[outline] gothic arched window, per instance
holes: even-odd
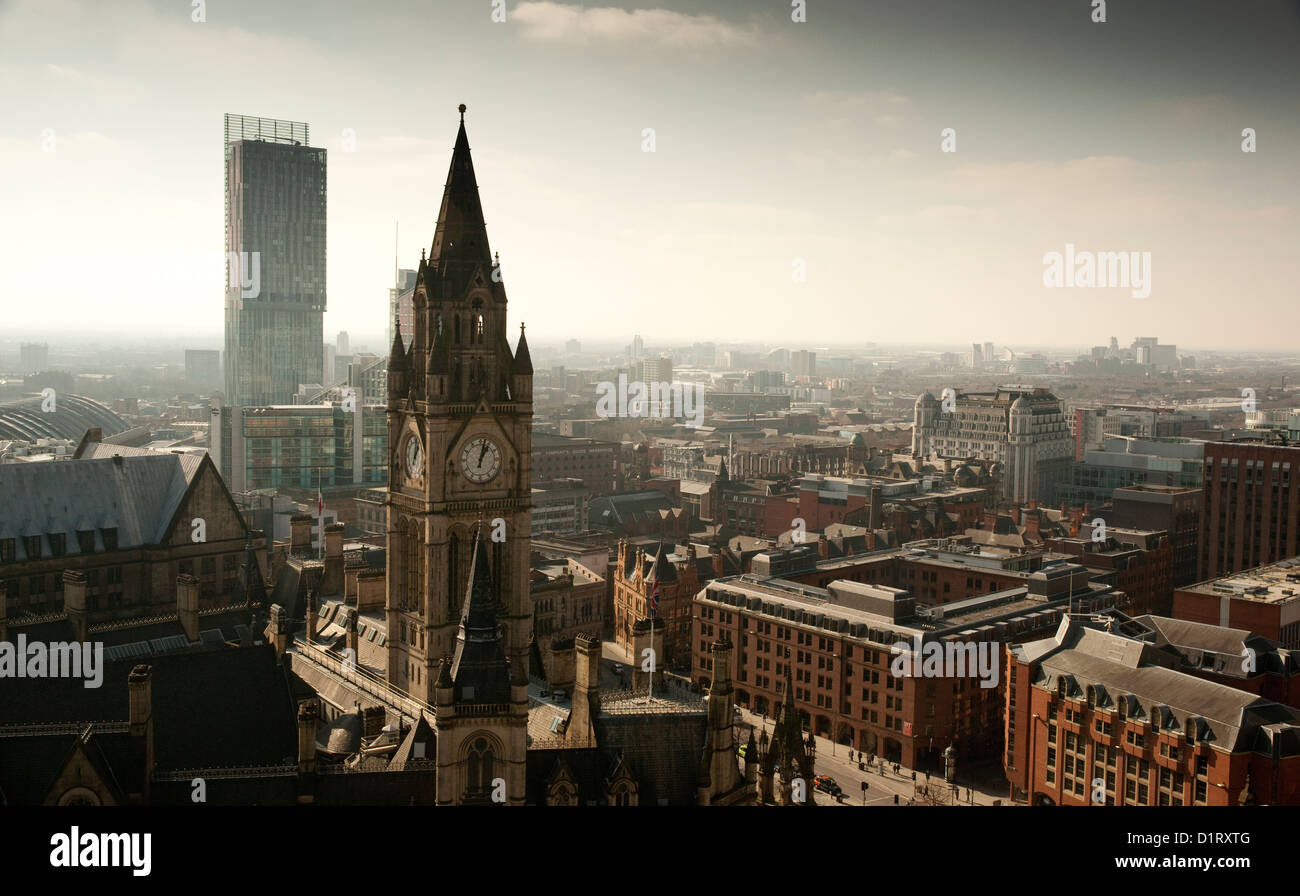
[[[471,747],[467,759],[467,778],[468,790],[472,793],[484,793],[491,790],[494,773],[495,754],[489,742],[484,738],[478,738]]]

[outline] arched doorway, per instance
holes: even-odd
[[[854,743],[853,730],[848,724],[841,722],[839,725],[836,740],[839,744],[852,747]]]

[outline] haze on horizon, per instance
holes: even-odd
[[[807,23],[792,23],[786,1],[586,7],[559,2],[510,2],[505,23],[492,22],[492,4],[394,2],[378,12],[336,0],[313,4],[311,16],[244,0],[207,0],[205,22],[193,22],[189,2],[0,1],[0,90],[8,113],[0,123],[0,239],[8,249],[0,295],[0,335],[83,331],[221,334],[223,315],[221,115],[228,112],[305,121],[329,155],[327,336],[383,332],[396,250],[399,266],[414,267],[431,240],[462,101],[493,250],[500,251],[513,326],[527,321],[530,340],[587,339],[811,344],[1088,345],[1149,334],[1182,346],[1284,350],[1292,346],[1300,275],[1300,58],[1300,13],[1292,1],[1108,3],[1108,22],[1092,23],[1088,3],[921,1],[876,5],[810,0]],[[1128,289],[1045,289],[1042,256],[1071,243],[1081,250],[1151,252],[1152,294],[1135,300]],[[1256,129],[1258,152],[1241,152],[1241,130]],[[940,152],[942,129],[955,128],[957,152]],[[643,128],[655,129],[655,152],[643,152]],[[807,282],[792,281],[794,260],[806,262]]]

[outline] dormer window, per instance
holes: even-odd
[[[76,533],[80,554],[93,553],[95,549],[95,545],[94,530],[78,530]]]
[[[5,563],[14,562],[16,547],[14,538],[0,539],[0,563]]]
[[[41,535],[31,535],[29,536],[24,536],[24,547],[27,560],[41,559]]]
[[[63,557],[66,553],[66,533],[52,533],[48,535],[52,557]]]
[[[103,543],[106,551],[113,551],[117,550],[117,527],[107,527],[100,530]]]

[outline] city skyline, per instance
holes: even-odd
[[[1114,9],[1104,24],[1081,12],[1011,2],[992,10],[942,1],[868,14],[848,4],[816,5],[799,24],[783,9],[721,3],[708,11],[523,2],[492,22],[493,7],[436,10],[447,53],[414,72],[391,42],[391,28],[411,6],[368,17],[337,3],[306,19],[231,3],[198,22],[160,3],[134,2],[106,10],[69,1],[39,15],[67,27],[42,29],[0,65],[7,82],[37,74],[0,131],[0,159],[25,172],[0,223],[0,236],[22,247],[5,286],[13,330],[39,334],[50,320],[38,297],[75,248],[81,264],[120,272],[90,294],[65,297],[69,317],[102,330],[147,330],[179,309],[199,334],[221,327],[220,177],[213,137],[226,111],[312,122],[330,158],[329,297],[325,332],[383,333],[394,264],[393,225],[400,226],[396,264],[413,269],[442,181],[442,131],[465,101],[485,179],[484,207],[522,318],[541,341],[618,335],[625,304],[646,309],[637,328],[651,342],[680,336],[682,319],[703,339],[758,339],[778,318],[794,343],[815,344],[823,323],[793,310],[814,306],[872,343],[961,343],[973,313],[1004,342],[1051,346],[1062,329],[1050,309],[1064,303],[1084,319],[1122,317],[1133,332],[1155,332],[1181,346],[1284,349],[1296,279],[1297,191],[1296,61],[1271,51],[1294,38],[1300,20],[1288,3],[1259,2],[1246,17],[1201,4]],[[1151,252],[1149,296],[1135,299],[1130,288],[1052,289],[1043,286],[1044,256],[1071,246],[1087,252]],[[1054,58],[1043,78],[1021,84],[999,65],[1007,52]],[[161,47],[176,76],[159,82],[130,58],[143,45]],[[33,4],[11,3],[0,9],[0,30],[32,30]],[[1176,38],[1154,55],[1138,51],[1156,25]],[[157,107],[174,112],[167,130],[148,129]],[[261,60],[246,71],[223,63],[245,51]],[[1256,130],[1258,152],[1240,151],[1245,127]],[[295,88],[291,72],[314,75],[313,91]],[[942,131],[955,130],[956,153],[942,152]],[[538,66],[553,74],[542,82],[518,77]],[[1229,307],[1242,326],[1222,326]],[[929,63],[906,48],[927,48]]]

